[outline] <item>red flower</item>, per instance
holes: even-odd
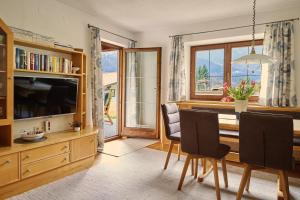
[[[256,83],[255,82],[253,79],[251,82],[251,86],[254,87]]]
[[[246,82],[245,80],[242,80],[241,83],[243,86],[247,83]]]
[[[223,86],[225,92],[226,91],[228,90],[228,85],[226,81]]]

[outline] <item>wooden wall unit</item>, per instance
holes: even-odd
[[[47,183],[87,168],[92,165],[96,154],[98,128],[86,127],[86,99],[87,85],[86,56],[81,50],[77,50],[57,47],[53,45],[49,45],[34,43],[13,38],[13,34],[10,30],[0,18],[0,35],[4,35],[4,37],[0,36],[0,200],[26,191],[33,188]],[[77,110],[74,116],[74,121],[81,122],[81,132],[76,132],[68,130],[62,132],[46,134],[47,140],[42,142],[26,144],[16,144],[12,142],[13,135],[12,133],[13,115],[13,73],[20,75],[30,75],[34,74],[43,76],[56,77],[70,77],[79,79],[77,102]],[[50,54],[66,56],[72,60],[73,66],[81,68],[77,73],[70,72],[66,73],[21,69],[16,69],[14,62],[14,45],[26,49],[32,49],[42,53],[46,51]]]

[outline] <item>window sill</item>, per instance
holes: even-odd
[[[182,108],[202,107],[206,108],[210,108],[229,109],[234,109],[234,102],[230,102],[210,101],[206,101],[188,100],[190,101],[186,101],[176,102],[179,107]],[[300,112],[300,107],[276,107],[264,106],[260,105],[256,102],[249,102],[248,107],[249,109],[254,110],[258,110],[256,111],[262,110],[267,111],[265,110],[277,112],[275,111],[284,112]]]

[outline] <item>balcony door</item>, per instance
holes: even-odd
[[[158,138],[159,132],[160,101],[160,79],[161,57],[161,48],[133,48],[129,49],[124,49],[123,54],[123,90],[122,111],[123,115],[122,119],[122,135],[126,136],[148,138]]]

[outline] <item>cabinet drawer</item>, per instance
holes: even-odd
[[[95,155],[96,149],[96,136],[94,135],[90,136],[89,136],[73,140],[71,146],[71,160],[72,162],[75,161],[91,156]]]
[[[19,159],[18,153],[0,157],[0,177],[1,175],[0,182],[0,186],[2,186],[19,180]]]
[[[69,153],[65,153],[65,154],[60,155],[49,158],[32,163],[22,165],[22,179],[36,175],[50,170],[65,165],[69,163]]]
[[[62,143],[56,144],[38,148],[22,152],[21,155],[21,160],[22,164],[24,164],[40,160],[53,156],[58,155],[69,152],[69,142],[64,142]]]

